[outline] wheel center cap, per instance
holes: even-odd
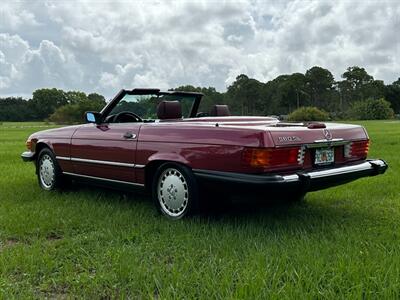
[[[167,193],[168,191],[169,195],[175,199],[176,199],[177,190],[175,186],[172,184],[167,188]]]

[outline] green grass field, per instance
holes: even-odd
[[[254,208],[241,204],[221,214],[203,214],[190,219],[172,222],[156,214],[151,202],[144,197],[87,187],[76,187],[65,192],[47,192],[40,190],[34,172],[34,164],[21,162],[20,153],[24,150],[26,137],[31,133],[45,128],[43,123],[3,123],[0,128],[0,298],[65,298],[74,297],[97,298],[198,298],[202,299],[219,298],[275,299],[290,298],[302,299],[333,298],[385,298],[400,299],[400,121],[362,122],[368,129],[372,143],[370,157],[386,159],[390,167],[385,175],[363,179],[340,187],[308,194],[305,202],[289,207],[275,204]]]

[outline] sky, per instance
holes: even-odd
[[[315,65],[329,69],[338,81],[347,67],[357,65],[365,68],[372,75],[388,84],[400,78],[400,1],[347,0],[343,1],[259,1],[255,0],[241,1],[78,1],[31,1],[21,2],[2,0],[0,7],[0,96],[30,96],[35,89],[49,87],[100,93],[110,98],[123,88],[152,87],[166,89],[182,85],[211,86],[222,92],[242,73],[265,83],[279,75],[305,71]]]

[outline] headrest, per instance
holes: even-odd
[[[179,101],[164,101],[160,102],[157,108],[157,115],[159,119],[178,119],[182,118],[182,112],[181,105]]]
[[[210,113],[211,116],[230,116],[230,111],[228,105],[214,105],[211,110]]]

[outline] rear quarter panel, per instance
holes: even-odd
[[[141,127],[137,149],[136,158],[136,164],[146,165],[151,162],[157,160],[163,160],[179,162],[189,166],[194,169],[202,169],[223,171],[230,172],[254,172],[254,170],[241,165],[241,158],[243,147],[265,147],[273,144],[271,137],[263,131],[259,130],[244,130],[240,128],[226,128],[203,124],[192,125],[178,124],[168,124],[156,123],[154,124],[146,124]],[[140,182],[144,182],[144,170],[138,170],[136,179]]]
[[[140,131],[137,149],[136,164],[145,165],[156,160],[174,161],[182,163],[194,169],[201,169],[230,172],[251,173],[259,173],[259,170],[243,165],[241,157],[244,147],[274,147],[296,145],[307,143],[312,143],[317,140],[324,139],[323,129],[308,129],[304,127],[291,128],[271,127],[264,125],[249,126],[225,125],[221,122],[219,126],[215,124],[188,124],[180,123],[162,123],[144,124]],[[346,140],[356,140],[369,138],[363,127],[355,125],[339,124],[326,124],[332,134],[332,138],[342,138]],[[300,139],[298,143],[288,142],[282,142],[279,137],[298,135]],[[144,182],[144,169],[137,171],[137,178],[138,182]]]

